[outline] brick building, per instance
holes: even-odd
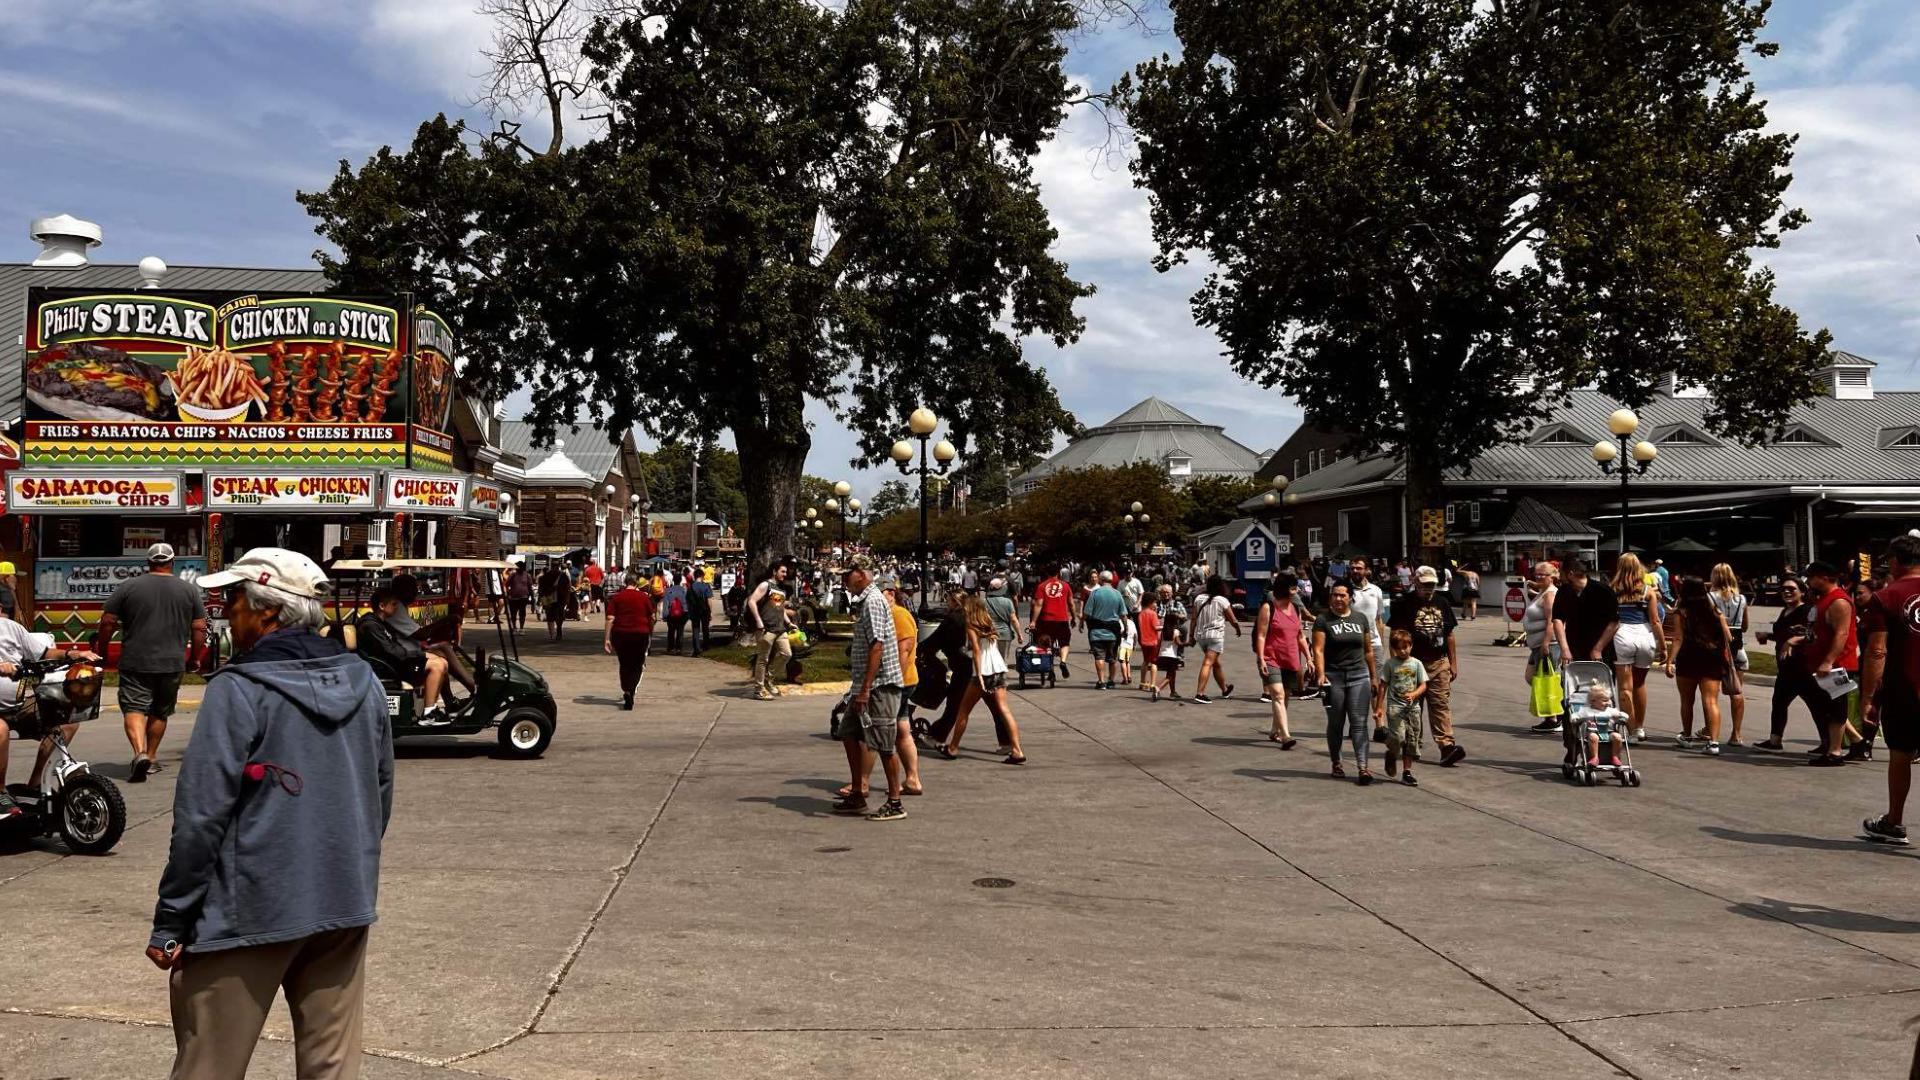
[[[615,437],[600,429],[577,425],[559,430],[549,444],[536,445],[531,423],[512,421],[501,424],[501,445],[504,452],[520,455],[527,463],[520,477],[520,493],[517,499],[517,553],[551,557],[590,552],[606,567],[625,567],[643,557],[648,498],[637,448],[630,431]]]

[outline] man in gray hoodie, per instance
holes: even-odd
[[[375,921],[381,842],[392,809],[393,763],[386,697],[366,662],[314,631],[322,622],[327,579],[312,559],[284,549],[259,547],[197,584],[222,592],[237,654],[208,684],[176,786],[169,860],[161,879],[147,956],[169,974],[170,1005],[177,1049],[172,1078],[242,1078],[276,992],[284,988],[294,1029],[298,1075],[304,1078],[355,1078],[359,1073],[367,927]]]

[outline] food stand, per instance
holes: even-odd
[[[8,512],[22,517],[23,576],[33,595],[33,627],[70,642],[91,637],[103,602],[117,584],[144,571],[147,546],[164,540],[176,549],[176,572],[189,581],[256,545],[282,546],[322,559],[338,546],[348,555],[432,554],[433,529],[416,524],[468,513],[469,477],[455,471],[455,440],[444,431],[454,378],[452,332],[437,315],[412,309],[409,298],[201,292],[111,294],[68,289],[29,289],[23,377],[25,392],[20,467],[6,474]],[[436,598],[432,583],[422,583],[429,612]]]

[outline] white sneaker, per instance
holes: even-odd
[[[1699,740],[1688,734],[1679,734],[1675,736],[1676,745],[1682,749],[1691,749]]]
[[[1642,743],[1646,742],[1648,737],[1645,729],[1642,727],[1634,730],[1632,738],[1635,743]]]
[[[1704,753],[1710,756],[1719,756],[1721,753],[1721,746],[1718,742],[1708,741],[1703,749]]]

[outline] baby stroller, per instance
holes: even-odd
[[[1016,668],[1019,689],[1026,689],[1029,674],[1035,676],[1040,685],[1051,688],[1055,685],[1055,651],[1048,639],[1037,635],[1030,643],[1016,652]]]
[[[1595,787],[1603,774],[1610,774],[1624,786],[1639,787],[1642,777],[1633,766],[1631,758],[1631,738],[1624,738],[1619,742],[1620,764],[1589,765],[1587,755],[1588,741],[1592,734],[1592,721],[1588,719],[1568,726],[1571,743],[1562,766],[1563,776],[1569,781]],[[1571,718],[1587,705],[1589,688],[1596,686],[1606,687],[1616,709],[1620,703],[1612,667],[1604,662],[1587,660],[1567,663],[1563,669],[1566,708]],[[1602,761],[1611,751],[1603,749]]]

